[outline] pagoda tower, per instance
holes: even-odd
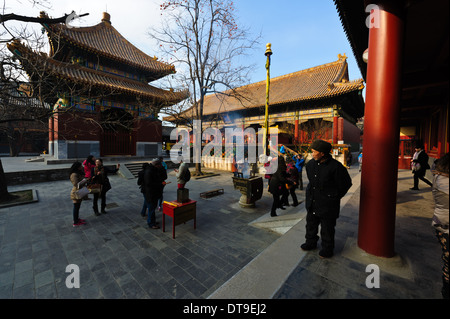
[[[157,118],[161,108],[177,104],[188,97],[188,91],[164,90],[148,84],[176,72],[174,66],[160,61],[155,57],[150,57],[128,41],[113,27],[108,13],[103,13],[103,18],[99,24],[88,27],[72,27],[65,24],[42,25],[49,39],[50,54],[38,53],[16,40],[8,44],[8,48],[15,54],[28,74],[35,96],[39,91],[39,98],[54,106],[52,115],[49,120],[49,153],[58,159],[84,158],[91,154],[97,157],[112,156],[156,156],[161,154],[162,146],[162,122]],[[46,16],[45,12],[41,12],[41,16]]]

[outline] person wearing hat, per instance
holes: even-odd
[[[311,145],[313,159],[308,162],[305,167],[309,183],[306,189],[306,200],[305,205],[307,210],[305,243],[300,246],[305,251],[316,249],[319,238],[318,234],[319,224],[321,228],[320,234],[322,242],[322,246],[319,255],[323,258],[333,257],[336,220],[339,216],[340,208],[340,200],[347,192],[352,185],[352,182],[347,170],[340,162],[332,158],[331,153],[332,147],[330,143],[322,140],[316,140]]]
[[[418,186],[419,182],[419,179],[423,181],[430,186],[432,186],[432,184],[429,180],[425,178],[426,170],[431,168],[428,163],[429,156],[425,153],[424,147],[422,143],[418,142],[415,147],[415,152],[411,161],[412,172],[414,175],[414,186],[410,190],[419,190]]]

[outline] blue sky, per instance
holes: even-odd
[[[336,55],[345,53],[348,57],[350,80],[359,79],[361,75],[349,44],[344,32],[333,0],[318,0],[314,1],[306,0],[234,0],[238,21],[242,25],[248,27],[255,34],[261,33],[260,48],[256,48],[248,63],[255,63],[257,67],[251,77],[251,82],[263,81],[266,77],[265,64],[266,59],[264,55],[266,42],[271,42],[273,53],[271,61],[271,76],[275,77],[338,60]],[[159,25],[161,19],[159,8],[162,0],[121,0],[95,1],[89,0],[67,1],[63,0],[55,1],[49,0],[50,8],[32,7],[29,1],[7,0],[5,13],[13,12],[19,14],[34,16],[38,16],[41,10],[46,10],[50,16],[58,17],[73,10],[77,13],[89,13],[89,15],[73,23],[74,26],[86,26],[98,24],[102,17],[102,12],[106,11],[110,14],[113,26],[132,43],[140,49],[151,56],[156,55],[155,45],[151,43],[147,34],[151,25]]]
[[[305,69],[337,60],[337,55],[346,53],[348,59],[350,80],[362,78],[351,48],[345,34],[333,1],[329,0],[308,1],[304,0],[236,0],[235,4],[240,22],[250,27],[254,33],[262,32],[260,54],[253,57],[259,65],[253,77],[253,82],[265,80],[265,44],[268,42],[272,43],[271,73],[272,77],[278,76]]]

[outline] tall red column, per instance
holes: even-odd
[[[402,13],[402,1],[393,1],[384,0],[377,1],[373,18],[379,20],[377,27],[371,27],[369,33],[369,49],[366,88],[366,99],[363,144],[363,161],[361,183],[360,204],[358,238],[358,246],[369,254],[382,257],[391,257],[395,256],[394,245],[397,184],[399,139],[399,118],[400,108],[402,51],[404,32],[404,19]]]
[[[332,142],[333,144],[337,144],[338,140],[338,129],[339,125],[338,118],[336,115],[333,118],[333,127]]]
[[[343,141],[344,139],[344,119],[341,117],[339,117],[338,120],[338,135],[337,140],[340,141],[340,140]]]

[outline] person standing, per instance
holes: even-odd
[[[442,261],[443,259],[442,276],[443,286],[441,292],[444,299],[449,299],[449,267],[448,263],[449,255],[449,242],[448,244],[449,236],[449,153],[446,153],[445,155],[435,162],[434,169],[432,170],[433,176],[433,183],[432,190],[435,206],[434,214],[432,220],[432,225],[434,228],[437,237],[442,249]]]
[[[305,164],[305,160],[301,154],[298,154],[293,156],[293,160],[295,161],[295,167],[296,167],[298,171],[299,181],[299,189],[302,190],[303,190],[303,184],[302,173],[303,167]]]
[[[270,180],[273,175],[272,170],[270,169],[272,161],[274,161],[274,159],[270,156],[267,157],[267,163],[266,161],[263,165],[265,169],[265,173],[264,178],[267,179],[268,187],[270,184]],[[264,162],[263,160],[262,162]]]
[[[234,177],[239,177],[238,175],[238,171],[237,164],[235,158],[235,156],[233,156],[232,164],[231,166],[231,170],[233,174]]]
[[[94,167],[95,167],[95,158],[93,155],[89,155],[83,163],[82,162],[84,169],[84,175],[86,179],[91,180]],[[90,199],[87,195],[85,199],[86,200]]]
[[[165,162],[163,157],[161,156],[158,158],[163,168],[167,171],[168,167],[166,162]]]
[[[83,161],[84,171],[85,178],[90,179],[91,179],[93,171],[93,169],[96,165],[95,162],[96,160],[94,156],[93,155],[89,155],[86,159],[87,160]]]
[[[189,169],[187,165],[184,161],[182,156],[181,155],[178,159],[180,163],[180,165],[178,169],[174,169],[174,171],[178,174],[176,174],[178,186],[178,189],[184,189],[186,184],[188,181],[187,174],[191,174],[189,173],[191,172],[188,173]]]
[[[308,162],[305,167],[309,183],[306,189],[306,207],[307,211],[306,224],[306,242],[300,246],[305,252],[317,248],[319,224],[321,228],[320,234],[322,242],[322,248],[318,255],[323,258],[329,258],[333,256],[334,250],[334,242],[336,221],[339,216],[340,208],[340,200],[347,192],[352,185],[352,181],[346,168],[339,162],[331,157],[330,153],[332,148],[331,144],[322,140],[316,140],[311,145],[313,159]]]
[[[148,213],[147,224],[150,229],[157,229],[161,228],[156,224],[155,212],[158,202],[158,200],[161,196],[163,187],[165,184],[163,177],[160,173],[158,167],[160,165],[159,160],[155,159],[147,167],[144,172],[144,190],[145,202],[147,203]]]
[[[284,209],[280,198],[285,190],[287,181],[286,176],[286,166],[284,158],[282,156],[278,156],[278,164],[277,169],[270,179],[269,184],[269,192],[273,195],[273,200],[270,215],[272,217],[277,217],[276,210],[278,208]]]
[[[79,218],[79,211],[81,206],[82,200],[87,197],[87,195],[82,199],[77,198],[76,193],[80,187],[83,187],[87,183],[87,179],[83,179],[83,167],[80,162],[76,162],[71,165],[70,171],[70,180],[73,186],[70,195],[70,197],[73,203],[73,227],[74,227],[86,224],[86,220]]]
[[[362,150],[358,156],[359,170],[360,173],[362,169],[362,165],[363,155]]]
[[[145,192],[144,175],[146,168],[151,164],[147,163],[143,163],[142,168],[142,170],[138,172],[138,178],[137,183],[144,197],[144,201],[143,206],[140,213],[143,218],[144,216],[145,218],[148,207],[148,205],[145,198]]]
[[[414,174],[414,186],[410,190],[419,190],[418,186],[419,182],[419,179],[423,181],[430,186],[432,186],[432,184],[429,180],[425,178],[426,170],[430,168],[428,161],[429,158],[425,151],[422,143],[417,143],[415,148],[415,152],[411,161],[412,174]]]
[[[287,184],[286,189],[282,196],[281,203],[287,206],[290,206],[288,199],[290,194],[293,200],[293,206],[295,207],[299,205],[298,200],[295,191],[297,188],[299,184],[299,174],[297,169],[294,165],[293,162],[289,161],[287,165]]]
[[[167,171],[168,167],[164,160],[163,161],[163,157],[160,156],[158,159],[159,159],[159,166],[158,168],[162,178],[164,179],[164,182],[167,178]],[[162,207],[163,201],[163,196],[165,184],[164,184],[162,188],[161,196],[158,201],[158,209],[160,212]]]
[[[120,164],[117,164],[116,168],[112,170],[108,169],[109,168],[103,166],[103,162],[100,158],[96,160],[96,166],[94,167],[93,178],[93,183],[101,185],[101,189],[100,193],[94,193],[93,206],[94,214],[97,216],[101,215],[98,210],[98,202],[99,196],[101,199],[101,214],[106,214],[105,207],[106,209],[106,193],[111,189],[111,185],[108,178],[108,173],[115,173],[120,169]]]

